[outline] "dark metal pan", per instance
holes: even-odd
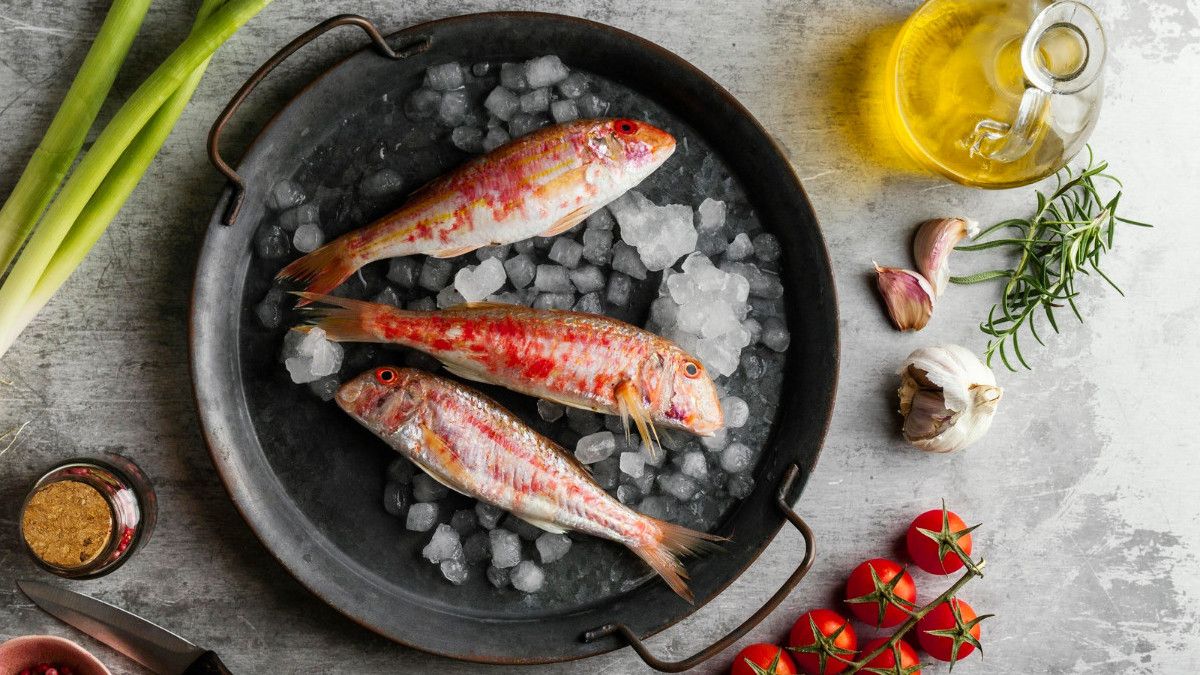
[[[836,383],[838,350],[836,302],[828,255],[811,207],[793,171],[769,135],[729,93],[679,57],[630,33],[580,19],[537,13],[489,13],[435,21],[382,37],[365,18],[350,16],[334,17],[294,40],[254,74],[214,124],[209,147],[214,163],[232,182],[215,209],[200,256],[194,285],[191,321],[192,374],[201,423],[217,469],[239,511],[276,558],[313,593],[360,624],[401,643],[454,658],[493,663],[538,663],[583,658],[631,644],[652,667],[673,672],[692,667],[729,646],[774,609],[803,577],[813,560],[812,533],[791,508],[814,465],[829,421]],[[718,154],[766,229],[779,237],[784,254],[781,270],[792,341],[787,354],[782,391],[766,448],[754,471],[756,490],[735,506],[716,532],[733,536],[724,553],[688,561],[696,605],[681,602],[665,585],[650,580],[613,594],[542,607],[462,592],[434,577],[411,548],[397,555],[397,525],[386,525],[378,497],[386,449],[332,406],[298,394],[276,361],[277,344],[262,337],[246,299],[263,292],[270,279],[252,270],[253,235],[266,214],[268,189],[304,164],[346,170],[318,155],[323,130],[348,125],[365,136],[380,133],[370,107],[384,93],[416,88],[426,66],[451,60],[515,61],[555,53],[568,64],[616,82],[650,101]],[[807,545],[800,563],[783,587],[741,626],[690,658],[671,663],[655,659],[640,642],[703,607],[750,566],[786,521],[799,529]],[[273,117],[234,169],[220,157],[220,132],[243,100],[277,64],[322,33],[342,24],[365,29],[373,44],[345,59],[309,84]],[[520,414],[529,403],[496,393]]]

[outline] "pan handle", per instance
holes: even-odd
[[[221,221],[223,225],[233,225],[236,221],[244,198],[245,188],[243,179],[223,158],[220,151],[220,137],[230,119],[249,95],[269,73],[294,53],[323,34],[339,26],[350,25],[359,27],[367,34],[377,51],[387,58],[395,60],[405,58],[425,51],[431,47],[431,38],[423,37],[394,51],[373,23],[365,17],[351,14],[343,14],[329,18],[295,38],[262,64],[240,88],[214,122],[208,137],[208,155],[215,168],[229,180],[232,194]]]
[[[646,645],[624,623],[608,624],[586,632],[583,637],[584,642],[590,642],[615,634],[621,635],[648,666],[660,672],[679,673],[693,668],[725,650],[757,625],[780,605],[806,575],[815,560],[814,537],[812,530],[790,506],[787,497],[799,473],[798,465],[792,464],[784,475],[776,494],[776,504],[788,521],[799,530],[805,545],[805,552],[802,560],[797,568],[774,595],[749,618],[726,635],[707,647],[687,658],[676,661],[664,661],[651,654]]]

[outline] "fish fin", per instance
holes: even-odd
[[[671,523],[651,518],[660,530],[652,545],[630,546],[631,550],[659,574],[672,590],[689,603],[694,605],[694,596],[687,585],[687,573],[679,557],[722,550],[715,542],[729,541],[725,538],[693,530]]]
[[[520,516],[516,516],[519,518],[530,524],[553,534],[564,534],[568,532],[566,528],[551,522]]]
[[[478,246],[462,246],[464,247],[449,248],[434,252],[430,254],[432,257],[444,259],[457,257],[475,250]]]
[[[539,236],[552,237],[567,231],[585,219],[592,211],[591,206],[582,206],[573,210],[565,215],[557,221],[548,229]]]
[[[442,362],[443,367],[449,372],[461,378],[477,382],[488,384],[493,384],[493,382],[485,378],[484,374],[460,364],[453,364],[443,361]]]
[[[652,421],[643,404],[642,396],[635,385],[628,381],[624,381],[616,386],[616,398],[628,438],[628,420],[632,419],[637,428],[643,442],[648,448],[652,458],[656,456],[657,448],[660,444],[657,432]]]
[[[361,301],[309,292],[294,292],[301,300],[302,304],[319,303],[330,306],[304,308],[308,327],[318,327],[324,330],[328,339],[337,342],[382,342],[375,328],[380,317],[387,314],[397,314],[403,311],[389,305]]]
[[[281,270],[276,276],[276,280],[292,280],[306,283],[306,291],[313,293],[326,294],[339,286],[357,270],[359,266],[345,249],[343,242],[339,239],[325,245],[292,262]],[[298,306],[308,305],[308,300],[301,300]]]
[[[454,472],[456,465],[461,470],[461,463],[451,450],[448,443],[439,435],[428,427],[422,424],[420,428],[423,442],[439,459],[448,472]],[[467,496],[471,496],[442,477],[423,462],[417,459],[410,458],[416,466],[420,468],[428,475],[436,481],[453,491]]]

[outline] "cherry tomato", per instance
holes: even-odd
[[[917,592],[911,575],[899,564],[890,560],[878,558],[864,562],[854,569],[847,580],[845,598],[851,613],[862,622],[881,627],[893,627],[909,618],[909,611],[916,607]]]
[[[923,650],[937,660],[953,662],[970,655],[976,648],[981,648],[979,642],[981,631],[979,623],[990,615],[978,617],[972,607],[964,601],[955,598],[938,605],[919,621],[916,627],[918,641]]]
[[[833,675],[846,669],[857,648],[857,637],[848,619],[829,609],[816,609],[801,615],[790,631],[787,647],[800,670],[809,675]]]
[[[897,665],[894,649],[889,648],[865,664],[864,669],[874,669],[890,675],[921,675],[921,666],[916,650],[904,640],[899,640],[897,644],[900,656],[900,661]],[[870,641],[863,646],[859,654],[859,658],[865,656],[887,641],[887,638],[878,638]]]
[[[776,645],[764,643],[757,643],[748,646],[741,650],[735,658],[730,670],[730,675],[797,675],[796,667],[790,656],[786,652]]]
[[[964,564],[953,548],[958,547],[968,558],[972,551],[972,538],[970,532],[973,528],[968,528],[960,517],[944,508],[921,513],[914,519],[907,530],[906,539],[909,555],[920,568],[932,574],[944,575],[953,573],[963,568]]]

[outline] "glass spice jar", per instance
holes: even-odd
[[[19,524],[25,549],[40,567],[62,577],[78,579],[96,578],[115,570],[149,539],[156,521],[157,503],[154,491],[144,474],[132,461],[118,455],[106,455],[104,459],[82,458],[69,460],[52,468],[34,484],[22,506]]]

